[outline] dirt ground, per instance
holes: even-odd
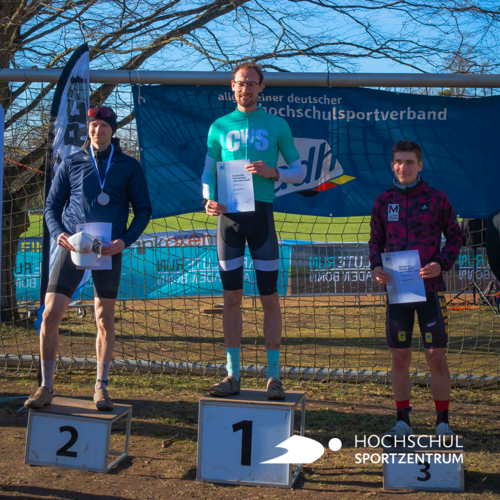
[[[393,423],[395,414],[390,387],[371,384],[316,384],[285,381],[286,388],[307,392],[306,435],[320,442],[327,448],[331,437],[341,437],[344,446],[339,452],[327,451],[320,460],[305,466],[292,490],[285,489],[213,484],[196,481],[198,400],[214,380],[193,377],[112,375],[109,391],[115,401],[134,406],[129,456],[108,474],[25,465],[24,456],[28,410],[21,410],[23,398],[2,402],[2,398],[24,395],[34,392],[37,384],[35,374],[7,373],[0,374],[0,498],[81,500],[190,498],[201,499],[229,498],[234,499],[349,499],[370,497],[408,499],[426,498],[487,499],[500,497],[500,395],[498,391],[454,390],[452,396],[451,421],[456,433],[464,437],[465,461],[465,493],[431,493],[399,491],[383,491],[382,486],[382,466],[355,464],[355,454],[369,450],[354,447],[354,436],[376,434],[389,429]],[[430,434],[434,424],[434,411],[429,389],[415,387],[412,398],[412,423],[415,434]],[[92,373],[63,373],[56,375],[55,389],[60,396],[91,399],[94,378]],[[248,379],[243,381],[246,387],[263,387],[265,382]]]

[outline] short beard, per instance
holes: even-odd
[[[254,106],[258,101],[258,96],[256,99],[247,104],[244,104],[238,101],[237,102],[241,107],[248,108]]]

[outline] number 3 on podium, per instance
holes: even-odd
[[[419,470],[426,476],[422,478],[420,477],[415,478],[419,481],[427,481],[431,478],[431,474],[428,471],[430,467],[430,464],[427,462],[419,462],[419,465],[424,465],[424,468]]]

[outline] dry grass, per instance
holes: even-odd
[[[385,338],[385,307],[380,296],[326,296],[322,297],[287,297],[281,300],[283,315],[282,365],[291,366],[362,370],[390,370],[390,357]],[[115,359],[135,359],[157,361],[176,361],[206,363],[225,363],[225,351],[221,314],[208,315],[200,314],[200,310],[213,308],[222,298],[208,298],[143,301],[130,301],[117,307],[115,326],[117,340],[114,355]],[[499,376],[500,318],[484,307],[467,311],[450,312],[450,337],[448,360],[452,374],[484,376]],[[74,308],[66,314],[60,328],[60,356],[94,357],[95,324],[89,308],[85,319],[77,319]],[[263,312],[258,301],[245,299],[242,306],[243,317],[242,364],[267,365],[262,328]],[[3,326],[0,344],[3,353],[39,355],[38,336],[29,321],[22,321],[13,325]],[[414,355],[411,371],[427,373],[427,369],[417,322],[413,340]]]

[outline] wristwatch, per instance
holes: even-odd
[[[276,172],[277,171],[275,176],[272,178],[276,181],[278,181],[280,177],[280,172],[278,168],[276,168]]]

